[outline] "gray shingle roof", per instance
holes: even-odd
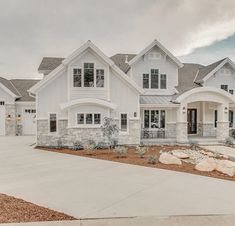
[[[128,63],[126,63],[126,57],[127,57],[128,62],[133,59],[136,55],[137,54],[116,54],[110,57],[119,68],[125,73],[129,70],[130,67]]]
[[[36,99],[32,97],[31,97],[28,92],[28,90],[38,82],[41,80],[25,79],[13,79],[9,81],[11,81],[11,82],[17,90],[20,95],[20,98],[17,99],[17,101],[33,101]]]
[[[217,67],[219,64],[223,62],[226,58],[225,58],[221,60],[211,64],[207,66],[200,69],[199,70],[198,74],[195,80],[195,82],[196,82],[200,83],[204,77]]]
[[[43,58],[39,66],[38,71],[51,71],[58,67],[62,62],[64,59],[65,58],[49,57],[43,57]]]
[[[20,96],[19,92],[17,90],[13,85],[10,80],[8,80],[4,78],[0,77],[0,83],[3,85],[13,93],[17,96]]]

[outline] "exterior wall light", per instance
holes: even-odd
[[[11,115],[8,115],[6,119],[9,121],[10,119],[11,121]]]
[[[137,112],[134,112],[134,117],[137,117]]]
[[[19,115],[21,114],[17,115],[17,121],[21,121],[21,115]]]
[[[228,108],[226,106],[224,109],[225,114],[226,113],[228,113]]]
[[[186,113],[186,107],[183,107],[182,110],[183,113]]]

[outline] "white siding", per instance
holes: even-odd
[[[5,101],[5,104],[14,104],[15,102],[14,98],[4,90],[0,88],[0,101]]]
[[[228,85],[228,89],[233,89],[235,94],[235,73],[233,69],[228,65],[224,65],[222,68],[207,80],[206,81],[204,84],[204,86],[208,86],[218,88],[220,89],[221,88],[221,84]]]
[[[166,74],[167,76],[167,89],[146,89],[146,94],[165,95],[171,95],[175,93],[174,87],[178,85],[178,69],[177,65],[158,48],[154,47],[150,52],[143,57],[131,67],[129,74],[138,85],[143,88],[143,83],[142,85],[143,77],[143,73],[148,73],[150,76],[150,70],[153,69],[159,69],[159,75],[162,74]],[[161,55],[160,59],[149,59],[149,54],[154,53],[152,52],[157,52],[161,54]]]

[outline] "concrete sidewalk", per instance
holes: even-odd
[[[120,218],[98,219],[88,219],[73,221],[49,222],[25,223],[4,224],[0,224],[2,226],[145,226],[143,225],[150,226],[207,226],[235,226],[235,216],[223,215],[225,216],[185,216],[155,217],[147,217],[125,218]]]

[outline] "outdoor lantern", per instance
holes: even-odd
[[[226,113],[228,113],[228,108],[226,106],[224,109],[225,114]]]
[[[17,115],[17,121],[21,121],[21,115],[19,115],[21,114]]]
[[[7,118],[7,120],[10,120],[11,119],[11,115],[8,115]]]
[[[137,112],[134,112],[134,117],[137,117]]]
[[[182,110],[183,113],[186,113],[186,107],[183,107]]]

